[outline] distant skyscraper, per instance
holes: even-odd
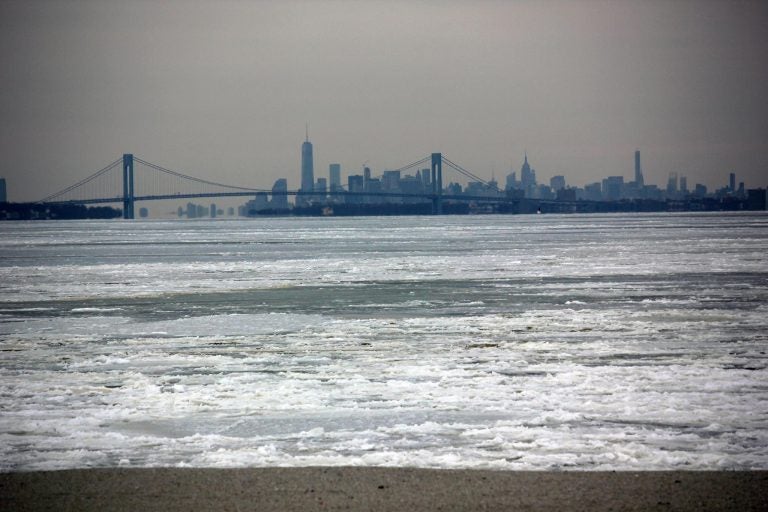
[[[521,168],[521,185],[527,197],[533,197],[536,186],[536,182],[535,171],[530,166],[527,159],[527,154],[526,152],[524,163]]]
[[[559,175],[557,176],[553,176],[550,180],[550,186],[553,190],[558,191],[566,188],[566,181],[564,176]]]
[[[400,182],[401,178],[400,171],[392,171],[388,170],[383,172],[382,181],[382,186],[384,191],[391,192],[395,192],[399,191],[400,187]]]
[[[324,197],[327,191],[327,182],[326,178],[318,178],[316,183],[315,186],[315,192],[320,195]]]
[[[729,188],[731,192],[735,192],[736,188],[736,176],[734,172],[731,172],[729,176]]]
[[[749,189],[747,192],[748,195],[747,200],[747,210],[760,210],[762,211],[766,210],[766,200],[768,197],[765,189]]]
[[[677,195],[678,189],[678,174],[675,172],[670,172],[669,178],[668,180],[667,189],[666,189],[668,197],[673,197]]]
[[[640,152],[639,150],[635,150],[635,175],[634,179],[637,187],[644,187],[644,180],[641,167]]]
[[[602,191],[603,199],[609,201],[617,201],[621,199],[624,187],[624,180],[623,176],[610,176],[602,180]]]
[[[339,163],[334,163],[329,165],[329,177],[330,191],[332,192],[341,190],[341,167]]]
[[[511,190],[517,188],[516,172],[512,171],[506,177],[505,189],[507,190]]]
[[[431,182],[430,169],[422,169],[421,172],[421,176],[423,185],[426,191],[427,190],[431,190]]]
[[[349,192],[360,193],[364,191],[364,177],[361,175],[349,175],[348,178],[348,186],[347,188]],[[351,203],[358,204],[363,202],[361,196],[352,196],[346,198],[346,202]]]
[[[7,202],[7,195],[6,182],[4,178],[0,178],[0,203]]]
[[[598,201],[602,200],[602,187],[600,182],[596,182],[591,184],[585,185],[584,190],[585,199],[592,201]]]
[[[271,208],[278,210],[288,209],[287,187],[287,181],[284,177],[280,179],[276,180],[272,188]]]
[[[308,130],[307,128],[306,141],[302,144],[301,155],[301,191],[309,194],[313,192],[315,183],[314,179],[313,162],[313,147],[308,138]]]

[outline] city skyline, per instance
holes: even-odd
[[[481,183],[456,173],[445,177],[444,188],[447,192],[454,183],[461,186],[458,190],[466,186],[485,185],[491,191],[520,190],[525,193],[525,197],[539,199],[550,199],[549,192],[554,196],[559,189],[575,189],[580,195],[576,198],[590,200],[647,199],[666,199],[689,194],[701,197],[710,196],[745,195],[748,188],[766,188],[760,185],[751,184],[737,178],[737,173],[731,172],[723,176],[721,182],[711,187],[693,180],[689,189],[687,177],[671,171],[665,183],[646,183],[642,169],[640,149],[635,149],[634,154],[633,180],[624,181],[624,175],[611,175],[602,177],[595,182],[580,184],[571,182],[566,175],[553,175],[548,179],[536,176],[536,172],[529,163],[527,150],[523,154],[523,162],[518,173],[514,168],[502,176],[506,183],[500,186],[494,173]],[[362,169],[346,170],[348,185],[343,185],[341,164],[331,162],[328,167],[328,177],[317,174],[317,181],[313,183],[313,147],[307,129],[301,148],[301,160],[300,187],[295,189],[306,195],[345,190],[358,192],[367,191],[367,184],[373,179],[386,185],[387,175],[396,171],[381,168],[378,175],[364,163]],[[405,178],[415,178],[424,184],[424,193],[428,192],[429,181],[428,168],[413,167]],[[618,187],[615,193],[604,196],[606,187]],[[588,188],[598,186],[598,194],[590,196]],[[539,187],[552,189],[542,196]],[[360,190],[353,190],[356,181],[359,181]],[[280,181],[289,182],[290,177],[283,177]],[[396,180],[400,180],[399,171]],[[587,194],[581,194],[586,188]]]
[[[564,175],[551,176],[548,185],[545,180],[539,182],[525,152],[519,179],[516,171],[511,171],[505,178],[505,185],[500,185],[493,176],[490,180],[479,179],[439,154],[431,154],[432,170],[424,167],[428,159],[423,159],[396,170],[384,170],[378,175],[365,165],[361,174],[348,173],[346,186],[342,185],[340,164],[330,163],[327,177],[318,176],[316,182],[312,183],[312,147],[307,130],[306,138],[301,147],[301,187],[295,191],[295,206],[289,205],[286,193],[288,179],[282,178],[276,182],[271,194],[266,191],[257,192],[254,198],[237,207],[238,216],[281,215],[292,213],[315,215],[340,215],[442,214],[442,204],[452,204],[452,213],[523,213],[544,212],[565,213],[605,211],[671,211],[766,210],[766,188],[749,188],[743,181],[737,184],[736,173],[729,173],[727,185],[710,190],[706,185],[697,183],[689,190],[686,176],[670,173],[666,187],[644,181],[640,150],[634,151],[634,180],[625,181],[623,176],[606,176],[602,180],[579,187],[569,183]],[[208,217],[208,208],[189,202],[186,207],[187,214],[178,206],[178,217]],[[464,185],[435,170],[436,160],[465,176]],[[216,205],[210,205],[211,217],[216,217]],[[434,195],[437,189],[446,200],[441,201]],[[436,189],[432,180],[445,185]],[[230,217],[236,210],[230,208]]]
[[[280,177],[294,178],[301,168],[294,148],[307,120],[313,125],[314,173],[338,162],[345,173],[368,166],[379,171],[394,168],[438,150],[485,179],[500,178],[519,167],[519,155],[533,154],[542,177],[567,176],[569,183],[583,186],[611,175],[633,178],[632,152],[641,147],[645,182],[663,185],[671,172],[716,189],[732,171],[751,187],[766,187],[765,155],[768,151],[768,107],[763,97],[768,78],[763,53],[768,44],[768,6],[760,2],[492,2],[270,2],[33,2],[10,1],[0,4],[0,58],[9,73],[0,96],[0,148],[5,158],[0,170],[12,201],[32,201],[70,185],[123,153],[131,152],[187,173],[229,183],[268,186]]]
[[[494,174],[488,179],[472,174],[461,167],[450,166],[456,171],[445,176],[441,194],[458,198],[459,196],[557,201],[635,201],[700,200],[705,198],[746,200],[752,192],[765,194],[765,188],[744,182],[734,172],[728,173],[727,183],[712,187],[696,182],[689,189],[687,176],[670,171],[666,185],[645,182],[641,164],[641,153],[639,149],[634,151],[634,179],[626,182],[623,175],[611,175],[580,187],[564,175],[550,176],[548,185],[546,177],[536,177],[536,171],[529,165],[527,150],[524,155],[519,174],[513,169],[504,178],[505,184],[500,185]],[[280,177],[274,182],[270,193],[265,185],[252,185],[256,199],[239,206],[240,212],[264,210],[288,210],[287,194],[295,196],[295,207],[305,207],[344,202],[363,204],[377,204],[377,194],[384,193],[426,197],[436,192],[430,183],[429,168],[421,168],[426,162],[420,161],[397,170],[382,169],[378,175],[370,167],[363,165],[362,174],[355,174],[355,169],[347,171],[347,185],[343,184],[341,164],[329,163],[327,178],[319,172],[315,182],[313,151],[307,123],[304,140],[301,145],[301,165],[298,188],[289,187],[290,177]],[[200,217],[199,209],[203,208],[211,212],[211,217],[216,217],[216,205],[205,206],[187,203],[185,207],[177,206],[178,216],[182,216],[182,209],[196,208],[198,213],[185,213],[189,217]],[[371,193],[365,198],[333,198],[333,192]],[[418,203],[423,200],[399,198],[393,196],[380,203]],[[5,179],[0,177],[0,202],[6,201]],[[108,191],[102,186],[102,197],[112,197]],[[181,184],[174,193],[187,194]],[[148,216],[148,209],[142,208],[141,218]],[[198,183],[201,177],[186,177]],[[232,206],[227,206],[231,216],[235,210]],[[122,157],[133,160],[133,155],[129,154]],[[400,175],[403,170],[408,170],[409,174]],[[93,194],[84,198],[96,199]]]

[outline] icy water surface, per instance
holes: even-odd
[[[0,471],[113,466],[269,466],[348,465],[518,469],[768,469],[768,218],[767,214],[716,214],[483,216],[215,221],[5,222],[0,227]]]

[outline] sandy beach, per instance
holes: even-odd
[[[0,509],[5,511],[28,510],[159,510],[170,511],[193,510],[245,511],[354,510],[398,511],[413,510],[526,510],[615,511],[620,510],[707,511],[768,511],[768,471],[732,472],[703,471],[699,472],[517,472],[397,468],[335,467],[328,468],[178,469],[94,469],[0,474]]]

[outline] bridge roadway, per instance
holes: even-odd
[[[593,201],[567,201],[480,196],[450,195],[440,194],[439,201],[474,202],[484,204],[509,205],[509,213],[536,213],[537,211],[547,213],[567,213],[578,212],[587,213],[599,211],[602,203]],[[136,196],[133,201],[173,200],[184,199],[228,197],[252,197],[258,192],[266,192],[272,195],[270,191],[253,190],[249,191],[207,193]],[[437,195],[431,194],[413,194],[382,192],[344,192],[326,192],[325,197],[352,198],[376,197],[383,198],[419,198],[434,204]],[[124,203],[122,197],[59,201],[50,201],[51,204],[97,204]],[[304,193],[300,191],[287,191],[282,193],[288,196],[296,196]]]
[[[200,193],[192,194],[176,194],[141,196],[135,196],[132,201],[172,200],[202,198],[231,197],[252,197],[259,193],[266,193],[272,196],[278,195],[294,196],[301,195],[349,198],[356,197],[407,198],[419,198],[428,201],[433,201],[439,196],[434,194],[415,194],[384,192],[332,192],[308,194],[301,191],[290,191],[275,193],[269,190],[259,190],[255,189],[251,191]],[[519,200],[503,197],[452,195],[440,194],[439,198],[443,200],[468,201],[499,203],[514,203]],[[48,201],[52,204],[96,204],[123,203],[124,198],[120,196],[111,198],[97,198],[77,200]]]

